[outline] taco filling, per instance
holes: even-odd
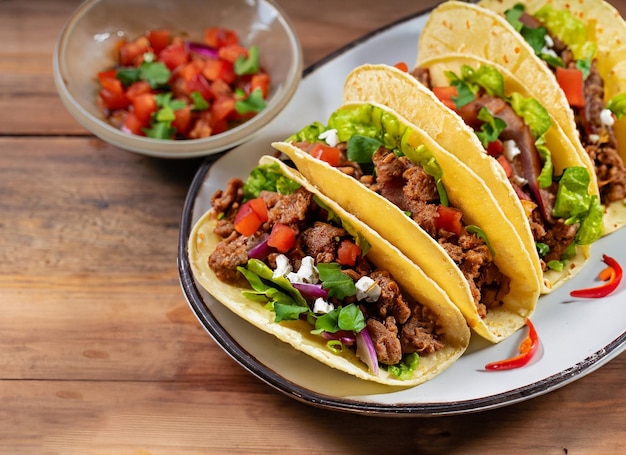
[[[538,57],[545,61],[554,74],[573,111],[581,142],[595,167],[600,194],[601,203],[606,205],[626,198],[626,168],[619,152],[618,142],[613,127],[616,119],[626,114],[626,93],[618,94],[605,104],[604,81],[597,68],[596,44],[588,40],[587,27],[568,10],[558,10],[549,5],[544,5],[532,15],[527,12],[523,4],[518,4],[505,12],[506,19],[525,39]]]
[[[450,85],[432,87],[428,68],[418,67],[411,74],[430,89],[449,107],[457,112],[475,132],[485,148],[486,153],[494,157],[502,166],[515,192],[520,199],[529,219],[531,229],[542,264],[542,269],[563,270],[567,260],[574,257],[576,245],[587,245],[598,239],[602,232],[602,210],[596,197],[588,193],[590,178],[585,167],[570,167],[565,169],[561,175],[555,175],[550,151],[546,145],[544,136],[552,124],[551,118],[545,109],[533,98],[525,98],[516,92],[505,97],[503,76],[494,68],[485,64],[476,69],[462,64],[459,75],[449,70],[445,73]]]
[[[442,171],[436,160],[423,144],[415,148],[407,145],[405,139],[412,131],[400,123],[397,118],[377,106],[364,104],[354,108],[342,108],[330,115],[327,127],[316,121],[286,140],[310,155],[327,163],[358,181],[372,191],[382,196],[403,211],[439,244],[458,267],[466,279],[479,316],[484,319],[490,309],[501,306],[510,288],[510,278],[502,273],[494,261],[494,253],[486,235],[479,226],[465,224],[462,211],[451,205],[441,179]]]
[[[243,295],[274,312],[276,324],[296,320],[309,321],[311,333],[325,338],[327,347],[339,355],[346,348],[354,351],[375,375],[380,366],[399,379],[410,378],[421,357],[442,350],[445,345],[443,330],[439,320],[433,312],[404,292],[390,273],[376,268],[368,259],[369,244],[353,227],[340,219],[320,199],[300,185],[282,174],[277,165],[264,165],[253,169],[246,182],[233,177],[224,190],[219,190],[212,196],[212,208],[218,220],[214,232],[222,239],[208,259],[209,265],[220,281],[249,288]]]

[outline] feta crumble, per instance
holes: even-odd
[[[363,300],[369,302],[376,302],[379,298],[381,294],[381,289],[379,285],[371,278],[367,276],[363,276],[355,283],[356,291],[356,296],[357,300]]]

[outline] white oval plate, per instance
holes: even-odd
[[[594,243],[588,265],[573,279],[551,294],[540,298],[532,319],[541,339],[541,349],[530,365],[517,370],[489,372],[484,369],[485,364],[515,355],[526,330],[522,330],[502,343],[494,346],[474,335],[468,350],[455,364],[431,381],[413,388],[399,389],[368,383],[332,369],[297,351],[234,315],[202,289],[194,280],[187,257],[187,241],[193,224],[210,206],[210,198],[217,189],[223,188],[231,177],[245,178],[263,154],[273,154],[270,142],[284,139],[310,122],[317,120],[324,122],[341,103],[343,82],[349,71],[365,62],[393,64],[404,60],[410,67],[415,58],[418,37],[428,14],[420,14],[383,28],[342,49],[305,71],[305,77],[288,107],[251,141],[232,150],[216,160],[209,158],[200,167],[189,190],[183,211],[179,242],[179,274],[184,294],[196,316],[215,341],[242,366],[269,385],[296,399],[316,406],[357,413],[395,415],[447,415],[474,412],[508,405],[535,397],[561,387],[590,373],[620,354],[626,347],[626,312],[624,284],[610,297],[593,300],[574,300],[568,296],[572,289],[597,285],[596,276],[603,267],[602,254],[607,253],[626,266],[626,228]]]

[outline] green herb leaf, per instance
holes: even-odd
[[[116,72],[116,76],[122,83],[126,87],[130,86],[131,84],[140,80],[140,72],[139,68],[119,68]]]
[[[536,244],[536,248],[538,253],[540,257],[544,257],[549,253],[550,249],[550,247],[546,244],[541,242],[537,242]]]
[[[248,58],[242,55],[238,57],[234,64],[234,68],[235,74],[239,75],[254,74],[259,72],[260,65],[259,50],[258,46],[251,46],[248,51]]]
[[[335,333],[341,330],[351,331],[358,334],[365,326],[365,321],[364,316],[359,308],[356,304],[349,304],[348,306],[337,308],[325,314],[318,317],[315,323],[315,329],[311,332],[314,334],[318,334],[324,332]]]
[[[346,274],[342,272],[339,263],[319,263],[317,266],[320,279],[322,282],[322,287],[329,290],[329,296],[342,300],[346,297],[351,296],[356,294],[356,288],[352,279]]]
[[[377,139],[360,135],[354,135],[347,141],[347,158],[352,161],[363,164],[367,164],[372,163],[372,155],[383,145],[382,142]]]
[[[263,94],[261,88],[255,88],[246,99],[238,100],[235,103],[235,109],[239,114],[243,115],[251,112],[256,113],[260,112],[266,107],[266,103],[263,98]]]
[[[153,88],[157,88],[168,83],[171,77],[171,72],[164,63],[153,61],[157,58],[151,53],[146,53],[144,56],[144,60],[139,67],[139,71],[140,79],[146,81]]]
[[[190,94],[191,101],[193,102],[193,110],[197,111],[201,111],[205,110],[209,108],[209,104],[205,98],[204,98],[200,92],[196,91],[192,91]]]

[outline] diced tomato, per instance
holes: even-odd
[[[292,228],[284,224],[280,223],[276,223],[273,227],[268,238],[267,244],[272,247],[276,249],[279,253],[285,253],[291,249],[295,244],[296,235]]]
[[[189,61],[189,53],[185,47],[182,43],[172,43],[162,50],[158,55],[158,60],[165,64],[167,68],[172,71],[179,66],[184,64]]]
[[[131,101],[126,97],[124,93],[114,92],[107,89],[101,89],[99,93],[100,102],[105,109],[111,110],[124,109],[128,107]]]
[[[213,93],[216,97],[225,96],[233,98],[233,90],[229,84],[218,78],[218,80],[211,82],[210,86]]]
[[[216,48],[220,48],[227,45],[232,44],[238,44],[239,40],[238,36],[234,30],[218,27],[211,27],[204,30],[204,42],[209,46]]]
[[[226,119],[234,113],[235,113],[235,99],[231,97],[227,96],[217,96],[211,105],[210,109],[211,117],[211,122],[218,122],[222,120]]]
[[[497,156],[497,160],[500,164],[504,170],[507,177],[508,179],[513,173],[513,171],[511,165],[507,159],[504,155]]]
[[[170,44],[170,40],[171,38],[169,30],[165,29],[154,29],[146,32],[146,36],[148,39],[152,48],[153,52],[157,55]]]
[[[500,139],[496,139],[496,140],[489,143],[488,142],[487,149],[487,153],[491,156],[498,156],[503,153],[504,148],[503,143]]]
[[[173,73],[173,77],[179,77],[187,81],[192,79],[202,72],[203,64],[200,60],[191,60],[191,61],[178,67]]]
[[[102,71],[97,73],[97,76],[101,84],[102,83],[106,81],[106,80],[111,79],[117,80],[117,69],[109,69],[111,70]]]
[[[147,81],[138,81],[131,84],[126,91],[126,95],[131,101],[139,95],[152,92],[152,89]]]
[[[243,203],[235,216],[234,225],[236,231],[243,235],[248,236],[252,235],[258,230],[262,223],[268,219],[267,215],[267,211],[264,200],[260,198],[256,198]]]
[[[586,103],[584,93],[584,79],[582,71],[574,68],[567,68],[557,67],[556,74],[556,78],[570,105],[574,107],[584,107]]]
[[[320,143],[315,143],[309,152],[310,155],[315,158],[325,162],[334,167],[338,166],[340,159],[341,155],[341,151],[335,147],[333,147]]]
[[[157,111],[158,107],[154,95],[150,93],[145,93],[136,96],[132,101],[133,111],[137,118],[143,126],[148,126],[151,120],[152,114]]]
[[[435,224],[438,229],[442,229],[457,235],[461,234],[462,226],[461,220],[462,216],[462,212],[458,209],[441,205],[438,205],[437,210],[437,216],[435,219]]]
[[[140,135],[144,135],[142,130],[143,126],[135,114],[131,110],[125,114],[124,122],[121,128],[125,133]]]
[[[229,84],[233,83],[235,81],[236,77],[233,64],[227,61],[223,60],[206,60],[202,73],[210,81],[222,80]]]
[[[174,111],[175,118],[172,123],[172,127],[176,129],[177,133],[181,135],[187,135],[191,127],[191,106],[187,105],[182,108]]]
[[[227,45],[220,47],[218,51],[218,56],[219,58],[233,63],[241,56],[248,58],[248,50],[238,44],[227,44]]]
[[[337,260],[339,264],[343,265],[354,266],[358,257],[361,253],[361,248],[352,241],[344,238],[340,244],[337,251]]]
[[[121,45],[119,52],[119,60],[121,66],[137,66],[143,59],[143,54],[144,54],[150,51],[150,43],[147,37],[143,36],[134,41]]]
[[[398,69],[404,72],[408,72],[408,65],[404,62],[399,62],[393,65],[393,66]]]
[[[257,88],[261,89],[264,99],[266,99],[269,93],[270,83],[270,78],[268,73],[260,72],[260,73],[252,75],[250,82],[250,94]]]
[[[432,90],[435,96],[446,105],[449,109],[455,110],[456,106],[452,98],[459,96],[456,87],[452,86],[441,86],[439,87],[433,87]]]
[[[209,101],[214,98],[214,94],[209,83],[206,79],[202,74],[198,74],[187,82],[188,94],[195,91],[199,92],[206,101]]]

